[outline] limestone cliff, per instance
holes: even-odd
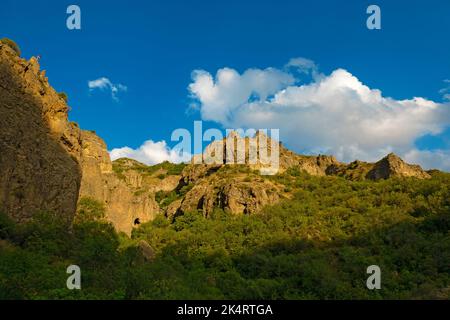
[[[62,218],[71,221],[75,213],[78,199],[82,197],[90,197],[105,203],[107,210],[107,217],[119,231],[130,233],[135,219],[139,218],[141,222],[147,221],[159,213],[159,208],[153,197],[136,195],[129,186],[115,175],[105,143],[93,132],[81,130],[76,124],[68,121],[68,107],[64,97],[56,92],[49,84],[44,71],[41,71],[37,59],[33,57],[28,61],[19,57],[10,47],[0,44],[0,210],[4,211],[17,221],[26,220],[39,211],[48,210],[60,213]]]
[[[270,181],[259,175],[259,171],[253,170],[247,166],[243,165],[227,165],[211,167],[203,165],[190,165],[183,172],[183,176],[178,187],[178,189],[183,196],[169,205],[166,211],[166,216],[170,218],[191,211],[198,210],[202,212],[204,216],[208,216],[213,212],[216,207],[235,214],[253,214],[259,212],[264,206],[274,204],[283,198],[287,198],[290,195],[284,194],[282,186]]]
[[[65,102],[49,85],[43,73],[39,71],[39,65],[34,57],[28,61],[22,59],[8,46],[0,44],[0,210],[5,212],[17,221],[22,221],[28,219],[38,211],[51,210],[60,213],[62,218],[71,221],[75,211],[78,198],[78,192],[81,182],[81,167],[76,157],[79,151],[78,132],[67,122],[67,112],[68,108]]]
[[[151,220],[160,212],[158,204],[155,201],[153,196],[145,193],[138,194],[135,189],[119,177],[113,170],[113,166],[108,153],[106,145],[103,140],[94,133],[89,131],[81,131],[81,153],[79,159],[82,172],[81,188],[79,193],[81,197],[89,197],[105,203],[107,216],[108,220],[114,224],[117,230],[122,231],[129,234],[134,226],[134,221],[138,218],[141,223]]]

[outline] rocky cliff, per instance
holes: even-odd
[[[360,161],[355,161],[348,164],[335,164],[327,168],[327,174],[341,176],[353,180],[365,180],[363,179],[376,180],[387,179],[395,177],[412,177],[420,179],[427,179],[432,177],[419,166],[406,163],[398,156],[392,153],[375,163],[371,163]]]
[[[81,152],[78,159],[80,164],[82,173],[81,186],[79,193],[80,197],[89,197],[100,201],[105,204],[107,217],[115,226],[117,230],[122,231],[129,234],[133,227],[137,226],[134,223],[137,218],[142,223],[150,220],[160,213],[160,210],[152,195],[147,193],[138,193],[136,188],[131,184],[124,180],[113,171],[113,166],[108,153],[106,145],[102,139],[98,137],[94,132],[80,130],[80,134]]]
[[[34,57],[28,61],[22,59],[8,46],[0,44],[0,210],[5,212],[18,221],[29,219],[35,213],[42,210],[51,210],[59,212],[62,218],[71,221],[75,212],[82,175],[80,163],[77,158],[80,148],[78,141],[79,132],[67,121],[67,112],[68,108],[64,100],[49,86],[44,73],[39,71],[39,65]]]
[[[126,182],[117,177],[113,170],[105,143],[93,132],[81,130],[75,123],[68,121],[68,107],[63,95],[57,93],[49,84],[44,71],[41,71],[37,59],[33,57],[28,61],[19,57],[8,45],[0,44],[0,202],[0,210],[5,212],[18,221],[26,220],[39,211],[49,210],[60,213],[62,218],[71,221],[75,215],[78,198],[89,197],[105,203],[107,210],[107,217],[118,230],[130,233],[136,218],[143,222],[147,221],[159,213],[159,208],[153,197],[136,195]]]

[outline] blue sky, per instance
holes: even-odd
[[[420,97],[441,105],[440,109],[449,109],[443,96],[450,84],[443,81],[450,78],[450,2],[446,0],[352,1],[219,0],[87,1],[30,1],[4,0],[0,14],[0,37],[10,37],[20,45],[24,57],[41,54],[41,67],[46,70],[51,84],[58,90],[68,92],[71,109],[69,117],[83,128],[94,130],[107,142],[109,150],[126,146],[136,149],[147,140],[170,142],[170,135],[175,128],[193,128],[193,120],[214,119],[204,125],[222,128],[229,124],[256,125],[236,117],[239,121],[223,121],[218,118],[204,116],[210,105],[189,89],[189,85],[196,81],[192,77],[193,70],[204,70],[214,78],[218,69],[229,68],[242,75],[249,68],[263,70],[270,67],[285,73],[287,63],[293,58],[300,57],[311,59],[324,77],[329,77],[335,70],[344,69],[370,89],[379,89],[384,97],[391,97],[397,101]],[[342,151],[341,159],[346,160],[353,156],[369,160],[385,151],[393,150],[422,165],[449,169],[450,130],[445,129],[450,122],[445,111],[441,113],[439,122],[431,133],[422,128],[392,145],[388,136],[382,144],[370,141],[357,152]],[[340,153],[339,144],[351,145],[354,141],[338,140],[330,141],[312,134],[318,144],[316,149],[294,142],[301,139],[290,125],[285,140],[289,147],[303,152],[327,151]],[[126,86],[127,90],[118,92],[115,100],[107,90],[89,90],[88,81],[106,77],[114,84]],[[71,4],[79,4],[82,14],[82,30],[71,31],[66,28],[66,7]],[[371,4],[379,4],[382,14],[382,30],[368,30],[366,26],[366,8]],[[298,71],[294,84],[299,86],[315,81]],[[424,123],[419,120],[417,126],[433,126],[433,120]],[[397,131],[390,132],[392,137],[403,130],[402,121]],[[188,109],[192,101],[197,104],[198,110]],[[379,151],[375,154],[368,151],[372,145]],[[330,130],[330,135],[340,135],[339,130]],[[341,74],[342,81],[351,76]],[[310,132],[302,131],[308,140]],[[427,154],[411,154],[416,152],[427,151]],[[404,139],[413,139],[409,145]],[[379,139],[379,135],[367,139]]]

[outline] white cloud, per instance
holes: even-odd
[[[446,100],[450,101],[450,79],[447,79],[442,82],[446,83],[446,87],[442,88],[439,92],[443,95],[444,100]]]
[[[438,168],[442,170],[450,172],[450,150],[436,150],[430,151],[413,149],[404,155],[405,160],[412,163],[422,163],[425,169],[433,169]]]
[[[122,92],[126,92],[128,88],[124,85],[120,84],[116,84],[112,83],[109,79],[105,77],[102,77],[95,80],[88,81],[88,86],[91,92],[92,91],[96,89],[103,90],[110,90],[113,100],[118,101],[117,93]]]
[[[238,107],[252,99],[257,99],[264,100],[288,85],[293,84],[295,80],[293,76],[285,72],[276,69],[270,68],[264,70],[256,69],[249,69],[241,75],[236,71],[228,68],[218,70],[215,79],[208,72],[199,70],[193,72],[192,77],[195,81],[189,85],[189,89],[193,96],[197,97],[202,103],[201,113],[204,120],[210,120],[219,122],[226,121]]]
[[[149,140],[144,142],[141,146],[135,149],[128,147],[117,148],[110,151],[110,156],[113,161],[120,158],[124,158],[124,157],[133,159],[148,165],[152,165],[160,163],[164,161],[168,161],[174,163],[179,163],[189,161],[192,155],[184,153],[185,154],[180,154],[176,149],[170,149],[167,145],[165,141],[156,142]]]
[[[426,154],[417,151],[414,143],[420,137],[428,134],[435,135],[442,133],[446,126],[450,125],[450,104],[436,102],[418,97],[405,100],[398,100],[383,96],[380,90],[370,88],[346,70],[338,69],[327,76],[323,75],[313,77],[314,81],[308,84],[297,85],[292,73],[271,68],[263,70],[255,69],[247,70],[241,75],[233,69],[225,68],[219,70],[215,78],[207,71],[195,71],[189,89],[198,104],[203,119],[215,121],[228,128],[279,128],[282,140],[290,147],[298,151],[310,153],[328,153],[336,155],[341,161],[351,161],[355,159],[374,161],[392,151],[402,156],[409,155],[409,159],[427,167],[431,164],[439,165],[439,168],[446,168],[445,163],[439,161],[444,153],[430,152]],[[287,66],[313,70],[318,74],[316,66],[311,60],[297,58],[290,61]],[[260,93],[255,99],[254,93]]]

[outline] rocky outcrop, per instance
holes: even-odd
[[[298,163],[294,163],[289,167],[295,167],[306,172],[311,175],[320,176],[325,176],[330,172],[330,168],[334,166],[339,166],[341,163],[336,160],[333,156],[322,155],[314,156],[301,156],[297,155],[295,158]]]
[[[275,142],[262,131],[257,131],[253,137],[241,137],[237,132],[233,131],[225,139],[213,142],[207,146],[202,154],[195,155],[192,160],[192,164],[202,164],[207,167],[200,170],[210,170],[224,164],[233,165],[245,164],[253,170],[260,170],[263,174],[265,169],[273,169],[268,174],[273,174],[282,173],[290,168],[296,167],[312,175],[326,175],[328,168],[332,166],[336,166],[341,164],[332,156],[323,155],[311,156],[299,155],[285,148],[281,142]],[[272,154],[278,155],[275,166],[268,164]],[[219,149],[220,156],[216,157]],[[261,152],[260,147],[266,151]],[[199,170],[198,166],[195,170]]]
[[[81,180],[81,167],[76,157],[79,151],[78,132],[67,122],[67,112],[68,108],[64,100],[49,86],[46,78],[40,70],[37,61],[33,58],[28,61],[22,59],[11,49],[5,45],[0,45],[0,211],[4,211],[16,221],[22,221],[26,220],[39,211],[54,211],[60,213],[62,219],[72,221],[75,212]]]
[[[166,215],[170,218],[177,215],[192,211],[201,211],[206,217],[212,214],[215,208],[219,208],[234,214],[253,214],[259,212],[264,206],[276,203],[282,198],[287,196],[283,195],[282,187],[272,182],[256,176],[249,177],[248,175],[238,174],[228,174],[222,175],[214,174],[211,176],[207,176],[197,180],[191,189],[185,194],[183,198],[175,201],[166,209]]]
[[[237,165],[227,164],[217,165],[195,164],[191,164],[184,168],[180,182],[176,190],[183,192],[183,188],[189,190],[179,199],[177,199],[167,207],[165,212],[167,217],[171,218],[192,211],[200,211],[206,217],[212,214],[216,207],[234,214],[254,214],[259,212],[264,206],[273,204],[277,202],[281,199],[290,196],[283,192],[283,187],[261,175],[256,168],[246,164]]]
[[[81,130],[77,124],[68,121],[68,107],[62,95],[58,94],[49,84],[44,71],[41,71],[37,60],[33,57],[28,61],[19,57],[12,49],[5,45],[0,45],[0,208],[17,221],[26,220],[39,211],[48,210],[60,213],[62,218],[71,221],[75,215],[78,198],[89,197],[105,203],[107,219],[113,223],[117,230],[130,233],[137,217],[142,222],[148,221],[161,211],[153,198],[147,194],[139,195],[113,172],[112,165],[105,143],[94,132]]]
[[[432,177],[426,172],[418,165],[413,165],[405,163],[401,158],[391,152],[390,154],[374,164],[371,170],[367,174],[367,178],[373,180],[387,179],[393,177],[412,177],[422,179],[427,179]]]
[[[367,179],[372,180],[378,180],[396,177],[404,178],[411,177],[421,179],[426,179],[431,178],[430,174],[423,170],[420,166],[416,165],[408,164],[395,154],[391,153],[376,163],[371,163],[357,160],[347,164],[332,165],[327,170],[327,174],[341,176],[350,180],[363,180]]]
[[[100,201],[104,203],[106,207],[106,213],[107,219],[113,223],[117,230],[122,231],[129,234],[133,228],[135,219],[138,217],[141,223],[147,222],[160,213],[160,209],[153,196],[146,193],[137,194],[134,188],[130,186],[122,179],[115,174],[106,145],[103,140],[94,133],[89,131],[81,131],[81,155],[79,160],[81,165],[82,173],[82,178],[80,192],[80,197],[89,197]]]
[[[245,154],[245,164],[226,164],[226,159],[210,164],[191,164],[184,169],[177,190],[190,185],[189,191],[174,201],[164,211],[169,218],[191,211],[199,210],[206,216],[210,215],[217,207],[235,214],[253,214],[259,212],[264,206],[276,203],[281,199],[289,197],[289,193],[284,193],[283,187],[259,175],[257,170],[265,166],[258,163],[250,163],[248,153],[250,144],[259,145],[259,136],[242,138],[232,131],[231,137],[235,139],[235,144],[231,154],[236,159],[238,154]],[[321,155],[315,156],[298,155],[287,149],[280,142],[279,147],[279,172],[282,173],[289,169],[297,169],[316,176],[336,175],[352,180],[360,180],[369,179],[373,180],[386,179],[392,177],[414,177],[422,179],[429,178],[429,174],[422,170],[419,166],[407,164],[397,156],[391,154],[376,163],[357,161],[347,164],[339,162],[332,156]],[[196,163],[203,161],[207,162],[212,158],[216,156],[215,151],[223,149],[223,155],[230,140],[225,139],[221,141],[215,141],[206,148],[203,154],[196,155],[191,162]],[[236,141],[244,142],[239,145]]]

